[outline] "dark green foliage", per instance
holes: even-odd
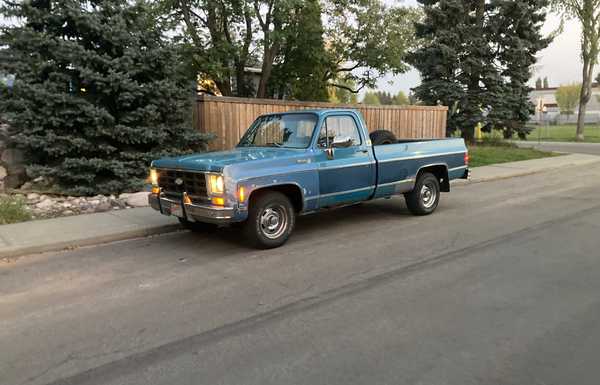
[[[475,127],[479,121],[484,123],[486,130],[501,129],[510,137],[514,131],[523,137],[528,130],[525,125],[534,107],[527,98],[530,89],[526,84],[531,76],[531,67],[536,61],[536,54],[550,43],[541,35],[541,28],[546,16],[547,0],[512,1],[420,0],[425,12],[424,21],[416,25],[416,33],[423,43],[410,57],[410,62],[421,72],[422,84],[415,88],[415,96],[426,104],[441,104],[449,106],[448,133],[459,130],[466,139],[472,140]]]
[[[16,145],[26,150],[30,163],[27,171],[32,177],[45,176],[65,192],[76,194],[115,193],[142,187],[151,160],[161,156],[185,153],[204,148],[206,137],[192,130],[191,110],[194,87],[193,79],[178,70],[177,50],[164,38],[147,2],[139,1],[134,4],[124,0],[108,0],[88,1],[65,0],[59,1],[41,0],[5,5],[2,14],[19,18],[22,25],[3,28],[0,44],[9,47],[0,51],[0,72],[17,74],[11,95],[5,88],[0,103],[0,113],[4,113],[17,133],[12,139]]]
[[[306,0],[294,8],[290,16],[291,21],[283,31],[284,37],[282,52],[275,65],[269,84],[272,96],[276,95],[280,98],[286,97],[291,99],[313,101],[327,101],[329,97],[327,87],[328,83],[325,75],[334,68],[334,64],[332,58],[325,49],[323,39],[324,32],[321,17],[321,8],[318,0]]]

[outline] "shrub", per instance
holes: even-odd
[[[25,201],[23,198],[6,195],[2,195],[0,198],[0,225],[26,221],[31,219],[31,215],[27,208]]]

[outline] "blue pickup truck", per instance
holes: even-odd
[[[152,162],[150,173],[152,192],[149,196],[149,205],[163,214],[177,216],[184,226],[195,231],[208,231],[224,224],[239,223],[248,240],[255,246],[261,248],[275,248],[286,242],[293,230],[296,216],[379,198],[386,198],[403,193],[409,210],[416,215],[426,215],[432,213],[438,205],[441,193],[450,191],[450,180],[469,177],[468,154],[463,139],[419,140],[397,140],[390,131],[380,130],[369,133],[360,114],[356,110],[324,109],[267,114],[256,118],[234,150],[160,159]]]

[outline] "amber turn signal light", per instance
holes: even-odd
[[[212,204],[220,206],[224,206],[224,198],[220,197],[212,197],[211,200]]]

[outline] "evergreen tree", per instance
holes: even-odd
[[[535,54],[549,43],[540,33],[545,16],[546,0],[522,0],[509,2],[501,0],[484,1],[452,0],[420,0],[425,14],[424,20],[416,25],[416,35],[424,41],[423,45],[410,56],[410,62],[421,72],[422,84],[414,89],[417,98],[428,104],[441,104],[449,106],[448,131],[460,130],[464,138],[472,141],[475,127],[481,121],[489,129],[493,128],[502,129],[509,134],[515,131],[522,133],[532,107],[527,98],[529,90],[527,83],[531,76],[530,69],[535,60]]]
[[[549,82],[548,77],[544,77],[543,82],[543,88],[548,89],[549,87]]]
[[[144,1],[111,0],[73,1],[32,0],[5,4],[1,10],[5,16],[18,18],[21,23],[17,26],[4,27],[0,36],[0,46],[7,47],[0,51],[0,72],[17,74],[12,91],[1,89],[0,112],[6,116],[17,133],[11,140],[27,152],[29,161],[28,172],[32,177],[44,176],[65,192],[76,194],[115,193],[142,187],[151,160],[160,156],[180,154],[204,148],[206,137],[192,130],[191,111],[194,82],[178,70],[178,59],[176,49],[164,39],[161,29],[152,16],[151,7]]]
[[[537,59],[537,53],[548,46],[550,39],[542,37],[541,30],[546,18],[545,8],[549,3],[545,0],[511,1],[495,0],[490,3],[494,13],[490,16],[488,29],[496,52],[496,60],[500,65],[499,72],[503,80],[500,99],[491,105],[491,110],[487,118],[487,122],[490,128],[502,129],[505,137],[510,138],[516,132],[521,139],[525,139],[530,130],[525,126],[530,117],[535,111],[535,107],[528,98],[532,87],[527,84],[532,75],[532,69]],[[549,81],[544,77],[543,85],[546,89]]]
[[[543,88],[543,85],[542,80],[539,76],[536,80],[535,85],[535,89],[539,89],[538,90]]]

